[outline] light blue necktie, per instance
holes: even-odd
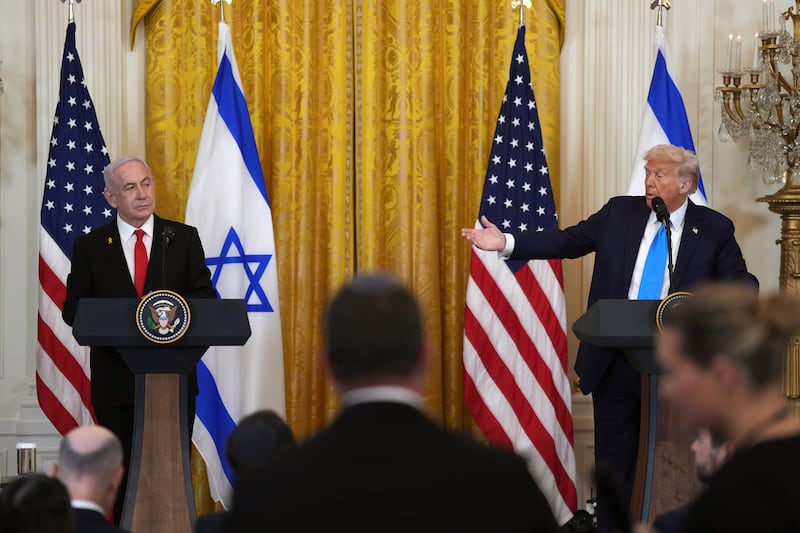
[[[667,259],[667,241],[665,228],[662,223],[654,238],[649,249],[642,275],[638,295],[638,299],[660,299]]]

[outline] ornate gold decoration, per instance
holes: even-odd
[[[731,138],[735,141],[749,140],[749,167],[760,172],[765,183],[783,183],[782,188],[773,194],[757,199],[768,204],[770,210],[781,216],[781,238],[775,242],[781,246],[779,285],[781,292],[800,296],[800,139],[798,135],[800,131],[800,0],[795,0],[796,7],[790,7],[775,20],[772,4],[764,3],[762,30],[755,38],[752,65],[745,68],[741,68],[741,43],[737,41],[735,53],[731,52],[732,34],[729,41],[728,64],[720,72],[723,78],[723,86],[717,87],[716,97],[722,108],[722,122],[719,133],[721,141]],[[784,378],[784,391],[795,413],[800,415],[800,337],[793,337],[787,347]],[[786,23],[792,19],[792,36],[787,32]]]

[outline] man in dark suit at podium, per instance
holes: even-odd
[[[758,285],[756,278],[748,272],[740,249],[734,237],[734,226],[728,218],[708,208],[694,204],[688,196],[696,190],[699,170],[696,157],[692,152],[673,145],[657,145],[645,154],[645,197],[613,197],[599,211],[574,226],[561,230],[504,234],[484,216],[481,221],[485,229],[462,228],[462,235],[480,249],[498,251],[501,258],[526,259],[577,258],[595,251],[594,267],[588,302],[590,308],[598,299],[662,299],[669,290],[665,230],[653,211],[652,202],[655,197],[662,198],[670,214],[674,263],[674,291],[689,290],[700,281],[711,279],[734,279]],[[640,420],[640,375],[620,351],[582,343],[579,348],[575,368],[582,392],[593,395],[596,463],[609,465],[620,480],[625,505],[630,500],[634,479]],[[600,531],[604,531],[602,498],[599,494]]]
[[[117,217],[109,223],[75,240],[62,315],[67,324],[72,325],[80,298],[139,298],[153,290],[169,289],[187,298],[216,298],[216,292],[211,281],[200,239],[196,228],[153,215],[156,203],[154,181],[147,163],[135,157],[123,157],[112,162],[104,169],[105,197],[110,206],[117,209]],[[112,431],[122,441],[125,467],[129,466],[134,416],[134,376],[116,350],[103,347],[92,347],[90,355],[92,406],[98,422]],[[194,415],[194,398],[197,392],[196,374],[189,375],[189,418],[190,428]],[[125,486],[124,480],[115,507],[115,520],[120,520]],[[99,321],[109,317],[97,317]]]
[[[331,425],[301,447],[280,455],[269,465],[244,477],[235,489],[231,531],[250,532],[273,531],[521,531],[556,532],[558,528],[549,507],[521,459],[510,452],[490,448],[439,427],[422,413],[422,392],[427,358],[421,313],[415,299],[399,282],[385,275],[358,276],[335,295],[325,316],[326,364],[341,395],[343,410]]]

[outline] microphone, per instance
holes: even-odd
[[[652,206],[658,220],[664,225],[666,232],[668,252],[668,269],[669,283],[668,294],[673,293],[673,262],[672,239],[670,219],[669,211],[664,201],[660,196],[657,196],[652,199]]]
[[[161,288],[166,289],[165,281],[166,279],[166,261],[167,249],[174,239],[175,237],[175,231],[173,227],[169,226],[165,226],[162,231],[161,235],[163,247],[161,265]]]
[[[669,212],[666,206],[664,200],[659,196],[657,196],[652,199],[652,206],[658,220],[662,222],[666,226],[668,226],[670,217]]]

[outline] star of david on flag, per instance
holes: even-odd
[[[246,254],[241,240],[233,227],[231,227],[226,237],[219,257],[207,257],[206,262],[212,272],[212,282],[214,286],[220,293],[229,291],[221,290],[223,284],[222,277],[224,265],[242,265],[231,274],[237,277],[241,275],[240,268],[243,269],[249,283],[243,298],[247,306],[248,312],[272,312],[273,308],[270,304],[265,289],[261,284],[263,276],[273,254]],[[233,251],[237,252],[232,255]]]

